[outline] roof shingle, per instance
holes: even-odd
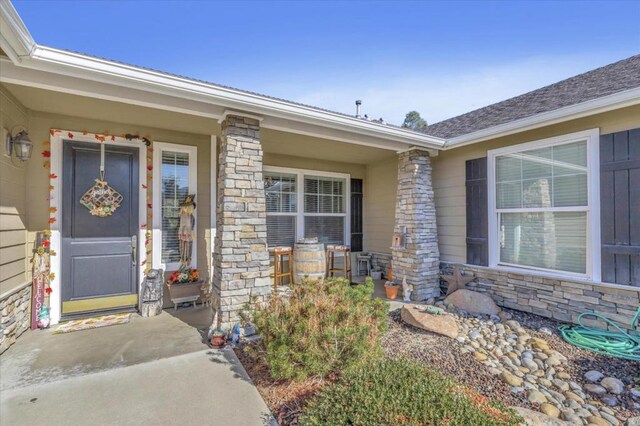
[[[604,66],[513,98],[508,99],[428,126],[423,133],[446,139],[452,138],[531,116],[584,102],[631,89],[640,87],[640,54],[609,65]]]

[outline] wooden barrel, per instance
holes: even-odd
[[[299,242],[295,244],[294,251],[293,271],[295,284],[300,284],[305,277],[316,280],[324,278],[326,265],[325,258],[324,244],[315,242],[311,243]]]

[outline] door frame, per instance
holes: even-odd
[[[147,179],[147,163],[146,144],[140,139],[130,140],[117,136],[96,134],[92,133],[52,129],[50,133],[50,173],[57,177],[48,181],[53,186],[53,190],[49,192],[49,207],[54,210],[49,216],[56,220],[49,225],[51,233],[50,248],[56,252],[58,256],[52,256],[50,260],[50,269],[54,276],[49,283],[52,290],[50,297],[50,314],[52,325],[60,321],[62,309],[61,284],[61,232],[62,202],[62,178],[63,144],[65,140],[71,140],[75,142],[100,143],[117,146],[138,147],[139,151],[139,217],[137,257],[139,260],[137,289],[144,278],[144,266],[146,259],[145,235],[147,223],[147,189],[141,185],[146,185]],[[104,142],[100,142],[97,137],[104,138]]]

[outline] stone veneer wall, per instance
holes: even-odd
[[[398,161],[398,180],[394,232],[398,233],[405,232],[405,248],[393,248],[393,273],[395,281],[400,281],[405,274],[407,283],[415,287],[411,298],[419,301],[440,295],[439,276],[439,254],[436,221],[436,213],[432,183],[432,171],[431,158],[426,151],[413,149],[399,154]]]
[[[609,285],[542,277],[530,274],[523,274],[464,264],[460,269],[466,274],[473,272],[477,279],[467,285],[470,289],[490,294],[499,306],[532,313],[565,322],[577,322],[577,317],[584,312],[594,312],[599,313],[615,321],[627,330],[640,304],[640,287]],[[450,274],[454,264],[442,262],[441,265],[442,273]],[[586,324],[605,328],[604,321],[582,321]]]
[[[0,301],[0,354],[6,351],[9,347],[15,343],[16,339],[30,327],[30,323],[31,285],[27,285],[3,297]]]
[[[263,152],[260,141],[259,120],[237,116],[227,116],[223,122],[218,166],[216,236],[214,250],[214,260],[213,301],[223,327],[227,328],[233,325],[239,318],[239,312],[250,299],[264,300],[271,291],[269,273],[269,255],[267,249],[266,209],[263,176]]]
[[[371,252],[372,258],[371,262],[372,264],[372,270],[378,269],[382,271],[385,278],[387,274],[387,269],[392,263],[392,254],[388,253]]]

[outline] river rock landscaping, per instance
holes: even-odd
[[[389,419],[398,418],[409,424],[439,424],[432,421],[447,419],[454,426],[487,415],[491,424],[513,424],[515,414],[506,407],[512,407],[527,425],[553,425],[640,426],[640,363],[595,354],[565,342],[557,331],[560,323],[534,315],[511,310],[486,310],[489,314],[472,314],[441,299],[426,305],[404,305],[385,316],[378,302],[367,302],[372,285],[354,289],[332,282],[323,291],[300,289],[293,293],[289,303],[279,303],[258,311],[258,324],[267,338],[236,349],[236,353],[280,425],[319,424],[341,418],[349,423],[367,425],[363,418],[384,418],[380,424],[392,424]],[[424,402],[423,397],[403,387],[404,380],[394,381],[391,371],[400,367],[423,369],[426,375],[441,374],[445,392],[429,385],[420,390],[426,399],[442,393],[442,406],[455,407],[450,418],[435,406],[430,406],[429,413],[414,408]],[[388,399],[397,393],[396,402],[386,409],[371,417],[368,413],[378,410],[375,398]],[[332,368],[320,368],[318,361],[345,355],[353,353]],[[387,372],[389,378],[372,381],[368,375],[374,369]],[[336,400],[350,400],[342,404],[373,407],[365,410],[345,405],[344,410],[334,407]],[[352,324],[368,323],[367,333],[355,334]],[[299,327],[301,318],[315,318],[313,327]],[[333,313],[340,300],[349,301],[350,309],[342,307]],[[461,405],[451,399],[456,393],[466,401]],[[377,355],[358,363],[364,352]],[[333,354],[333,341],[337,346],[348,345]],[[344,366],[344,362],[350,362],[360,373]],[[301,338],[292,338],[297,333],[303,333]],[[356,386],[356,378],[363,382]]]
[[[397,311],[390,313],[392,324],[383,342],[387,356],[407,356],[433,364],[489,397],[500,399],[511,405],[534,409],[554,418],[578,425],[621,425],[640,414],[640,393],[638,388],[640,377],[640,363],[599,355],[573,346],[564,341],[557,332],[558,323],[538,316],[515,311],[502,311],[501,316],[472,315],[440,302],[436,304],[449,310],[449,314],[458,324],[459,335],[454,339],[428,333],[405,324]]]

